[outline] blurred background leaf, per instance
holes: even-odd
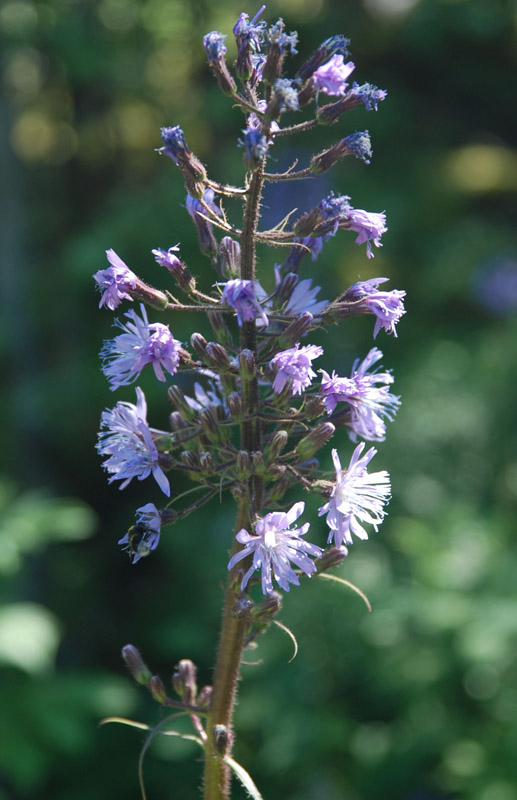
[[[332,175],[298,186],[276,187],[265,196],[264,224],[274,223],[295,206],[304,211],[332,189],[351,195],[354,206],[387,213],[390,231],[373,261],[345,234],[329,242],[318,262],[303,267],[330,298],[358,279],[387,275],[392,288],[408,289],[407,314],[399,325],[399,339],[377,339],[404,402],[375,461],[392,474],[394,496],[387,521],[368,543],[356,542],[340,573],[366,591],[375,610],[369,615],[360,599],[340,586],[314,581],[286,597],[281,619],[296,635],[301,652],[291,665],[288,638],[274,629],[258,643],[260,666],[246,667],[237,718],[240,734],[235,754],[268,799],[346,800],[517,800],[517,705],[515,565],[517,350],[516,136],[512,81],[516,65],[516,18],[512,4],[497,0],[276,0],[268,5],[268,20],[283,16],[288,30],[299,30],[301,44],[295,66],[330,34],[349,35],[357,79],[389,89],[377,115],[358,108],[333,127],[274,146],[278,170],[299,156],[301,163],[342,135],[369,127],[375,152],[372,164],[342,162]],[[241,181],[241,153],[234,148],[242,126],[242,114],[219,94],[207,68],[200,37],[213,28],[229,33],[243,6],[201,0],[6,0],[0,9],[2,53],[0,228],[1,288],[0,355],[3,379],[0,505],[0,800],[99,800],[138,796],[136,765],[143,735],[119,726],[96,727],[102,716],[120,715],[157,723],[161,714],[124,671],[119,648],[133,641],[165,682],[179,658],[190,657],[199,664],[201,683],[210,683],[233,508],[216,502],[163,536],[158,553],[133,568],[116,545],[140,505],[158,498],[151,481],[121,492],[107,483],[93,447],[101,408],[132,397],[132,390],[109,393],[96,356],[104,338],[112,336],[112,314],[98,311],[91,274],[104,266],[104,250],[111,246],[146,280],[165,289],[167,274],[157,270],[149,250],[181,243],[181,253],[205,289],[215,280],[196,248],[196,235],[183,209],[184,191],[179,173],[155,153],[161,125],[179,125],[215,179]],[[189,745],[164,738],[153,743],[145,766],[149,798],[197,798],[200,766]],[[319,337],[329,367],[343,374],[371,348],[372,321],[362,317]],[[163,390],[144,374],[153,424],[164,426],[169,409]],[[327,533],[310,500],[314,540],[322,544]],[[265,286],[279,252],[260,252]],[[186,342],[193,322],[178,316],[172,330]]]

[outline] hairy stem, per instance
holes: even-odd
[[[215,726],[225,726],[227,746],[226,754],[230,755],[233,737],[232,722],[244,640],[248,624],[246,620],[235,616],[235,569],[228,578],[219,646],[213,683],[213,692],[206,725],[207,739],[205,750],[204,800],[227,800],[230,796],[230,781],[229,766],[223,761],[224,752],[217,752],[214,734]],[[255,280],[255,237],[258,223],[263,179],[263,166],[252,175],[245,204],[241,242],[241,279]],[[251,377],[243,369],[241,374],[242,396],[246,417],[241,426],[241,449],[251,451],[260,449],[261,427],[257,414],[259,407],[258,382],[256,375]],[[262,502],[262,480],[255,477],[244,490],[238,504],[235,533],[244,528],[249,530],[250,512],[259,510]],[[253,320],[242,324],[240,334],[240,347],[256,354],[256,328]],[[240,544],[234,539],[233,554],[240,548]]]

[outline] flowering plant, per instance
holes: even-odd
[[[232,770],[255,799],[261,795],[248,774],[232,757],[234,704],[243,651],[274,622],[283,602],[281,593],[342,563],[355,536],[364,540],[383,521],[391,485],[387,471],[368,472],[375,448],[363,453],[366,441],[382,441],[401,401],[389,391],[394,379],[390,372],[372,368],[383,356],[376,347],[354,364],[350,378],[326,371],[324,348],[306,341],[313,332],[353,315],[374,315],[374,338],[382,330],[397,336],[396,325],[404,312],[404,291],[379,291],[385,277],[355,283],[332,302],[318,299],[320,287],[299,276],[308,255],[316,262],[327,240],[342,230],[355,232],[357,245],[366,244],[366,256],[371,259],[387,228],[384,213],[354,209],[349,196],[330,194],[288,226],[289,216],[271,230],[259,229],[263,184],[306,179],[324,172],[348,154],[369,162],[372,154],[368,131],[351,133],[313,157],[305,169],[269,172],[266,164],[278,138],[336,122],[343,113],[359,105],[374,111],[387,93],[369,84],[348,83],[355,66],[348,58],[348,40],[340,35],[329,37],[298,69],[293,78],[282,77],[287,55],[296,54],[297,33],[287,33],[282,19],[269,27],[261,18],[263,7],[253,19],[243,12],[233,28],[238,51],[233,76],[226,63],[225,35],[214,31],[203,37],[208,63],[220,87],[246,115],[241,143],[246,174],[241,188],[212,181],[201,161],[192,153],[179,126],[163,128],[161,153],[170,158],[182,173],[187,190],[186,209],[196,227],[200,249],[215,270],[213,288],[207,293],[198,290],[195,277],[180,257],[179,245],[151,250],[158,264],[166,268],[184,299],[145,284],[112,249],[107,251],[109,266],[93,275],[101,293],[100,306],[114,311],[123,301],[140,301],[140,313],[133,308],[124,314],[128,322],[115,322],[122,332],[102,347],[103,370],[113,391],[136,381],[148,365],[163,384],[173,377],[168,393],[173,407],[169,431],[149,427],[145,394],[136,386],[137,404],[121,400],[102,414],[98,446],[110,481],[121,481],[120,488],[151,475],[169,501],[163,509],[150,502],[137,510],[136,524],[119,540],[135,564],[158,548],[163,529],[228,490],[237,506],[219,648],[212,685],[197,689],[195,665],[187,658],[179,662],[172,682],[179,699],[170,698],[161,679],[148,669],[134,645],[125,646],[122,653],[136,681],[147,686],[159,704],[191,717],[197,742],[205,753],[204,796],[207,800],[229,798]],[[194,332],[188,350],[163,322],[149,322],[146,306],[163,313],[172,323],[177,310],[207,315],[213,331],[213,342]],[[306,505],[298,499],[300,489],[321,496],[320,516],[324,516],[329,530],[326,548],[308,540],[310,520],[297,525]],[[346,469],[336,447],[331,451],[336,475],[321,471],[316,456],[341,427],[356,445]],[[257,244],[285,247],[286,257],[275,266],[274,288],[267,292],[259,282]],[[167,475],[177,470],[189,474],[199,495],[193,504],[182,506]],[[240,228],[229,223],[224,205],[235,198],[245,204]],[[312,106],[316,114],[302,122],[285,124],[286,115]],[[191,394],[185,393],[175,378],[182,373],[199,375]]]

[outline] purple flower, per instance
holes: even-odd
[[[160,149],[173,160],[176,165],[178,165],[179,161],[190,154],[190,150],[186,144],[184,133],[180,126],[176,126],[172,127],[161,127],[161,136],[164,143],[164,147]]]
[[[152,249],[151,251],[159,265],[167,268],[168,270],[173,272],[181,262],[179,258],[174,254],[179,251],[179,244],[171,247],[166,251],[161,248]]]
[[[194,385],[194,389],[195,399],[185,395],[185,399],[189,406],[196,411],[203,411],[212,408],[220,408],[224,411],[224,416],[227,416],[228,410],[216,377],[215,382],[210,382],[210,388],[206,391],[201,384],[197,382]]]
[[[314,315],[321,313],[329,304],[327,300],[317,301],[316,297],[321,288],[320,286],[312,286],[312,279],[305,279],[297,284],[285,308],[284,313],[295,315],[300,315],[307,311]]]
[[[239,140],[239,144],[244,147],[244,151],[243,160],[246,166],[250,169],[256,169],[261,163],[263,159],[267,154],[268,150],[268,141],[265,135],[257,128],[251,128],[243,129],[244,136],[244,140]]]
[[[232,569],[237,563],[249,556],[253,556],[252,564],[244,575],[241,584],[241,590],[244,591],[253,573],[260,568],[262,592],[266,595],[273,591],[272,573],[275,580],[282,589],[289,591],[289,584],[300,585],[299,577],[293,569],[291,563],[309,576],[316,571],[316,567],[310,556],[318,558],[323,554],[323,549],[300,538],[308,532],[310,524],[306,523],[299,529],[290,527],[304,511],[304,502],[298,502],[287,512],[273,512],[258,520],[255,527],[255,536],[242,529],[237,533],[236,538],[245,547],[232,557],[227,568]]]
[[[112,311],[125,299],[132,301],[132,297],[128,292],[135,289],[138,279],[137,277],[118,256],[112,248],[105,252],[111,266],[109,268],[96,272],[93,277],[97,284],[99,289],[103,291],[101,299],[99,303],[99,309],[104,305]]]
[[[355,64],[350,61],[345,65],[343,55],[333,55],[329,61],[321,66],[314,72],[313,77],[317,90],[321,91],[326,94],[338,96],[344,94],[347,86],[347,80],[355,68]]]
[[[331,451],[336,474],[336,481],[329,502],[319,509],[318,515],[327,514],[326,522],[330,529],[328,542],[334,542],[338,548],[344,543],[352,544],[352,534],[363,540],[369,537],[362,523],[371,524],[377,530],[385,515],[384,506],[389,500],[391,490],[389,476],[386,470],[368,474],[367,466],[377,451],[371,447],[363,457],[360,457],[365,445],[362,441],[354,450],[348,469],[343,473],[336,449]]]
[[[275,46],[283,56],[287,51],[288,48],[291,55],[297,54],[296,45],[298,41],[298,36],[297,32],[292,32],[288,34],[284,32],[285,25],[281,18],[268,29],[267,35],[268,47]]]
[[[258,302],[255,293],[254,282],[250,280],[233,279],[226,282],[221,299],[221,304],[226,304],[235,309],[237,313],[237,320],[240,327],[244,322],[253,320],[258,317],[260,317],[264,326],[269,324],[267,316]]]
[[[158,547],[161,529],[161,517],[160,513],[154,504],[149,503],[144,506],[139,508],[136,513],[137,523],[129,529],[127,533],[117,543],[126,546],[122,549],[127,551],[132,559],[133,564],[137,563],[140,559],[147,556]]]
[[[372,249],[372,242],[377,247],[381,247],[380,237],[387,231],[386,222],[386,218],[384,213],[368,212],[364,210],[351,208],[348,214],[344,219],[340,220],[339,227],[348,230],[352,230],[358,233],[355,243],[358,244],[366,243],[367,249],[367,257],[370,258],[374,256]]]
[[[225,44],[226,35],[223,34],[217,31],[212,31],[203,36],[203,44],[205,48],[207,59],[209,64],[223,59],[227,51],[227,48]]]
[[[166,496],[170,496],[170,484],[159,464],[159,455],[146,419],[147,413],[147,405],[143,391],[136,387],[137,405],[127,402],[119,401],[113,409],[104,411],[101,416],[101,428],[108,429],[99,433],[97,449],[100,454],[107,457],[103,465],[111,475],[108,481],[123,480],[120,489],[124,489],[133,478],[144,479],[152,473],[160,488]]]
[[[141,303],[141,317],[132,309],[124,315],[131,321],[125,324],[117,320],[116,324],[125,332],[106,342],[100,352],[104,362],[102,369],[109,381],[111,390],[115,390],[120,386],[132,383],[147,364],[152,364],[157,380],[165,381],[164,369],[171,375],[176,373],[179,365],[181,343],[173,337],[168,327],[160,323],[149,324],[145,308]]]
[[[346,300],[360,300],[368,312],[377,316],[373,335],[375,339],[379,331],[383,329],[397,337],[395,326],[405,312],[403,300],[407,292],[400,290],[393,290],[389,292],[377,291],[377,286],[390,279],[380,277],[354,284],[349,288],[344,296]]]
[[[359,102],[362,102],[368,111],[374,110],[377,111],[379,102],[383,101],[387,95],[387,91],[379,88],[371,84],[367,83],[360,86],[355,82],[354,82],[348,96],[355,99]]]
[[[312,378],[316,377],[316,373],[312,368],[312,360],[319,357],[323,354],[323,347],[312,345],[300,346],[298,342],[294,347],[278,353],[269,363],[270,368],[277,370],[273,383],[273,389],[275,393],[281,393],[289,380],[292,385],[292,394],[299,394],[311,384]]]
[[[392,420],[400,404],[400,398],[389,392],[388,387],[394,380],[390,372],[368,372],[369,368],[382,358],[382,352],[376,348],[372,348],[361,364],[358,359],[353,366],[351,378],[340,378],[334,371],[331,376],[322,370],[321,394],[329,415],[333,413],[338,402],[346,402],[350,406],[349,435],[353,442],[357,441],[357,437],[373,441],[384,441],[386,432],[384,418]]]

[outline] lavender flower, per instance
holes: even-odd
[[[133,564],[137,563],[140,559],[147,556],[158,547],[161,529],[161,517],[160,513],[154,504],[149,503],[144,506],[137,509],[137,523],[129,529],[127,533],[117,543],[126,546],[122,549],[127,551],[132,559]]]
[[[299,577],[291,566],[291,562],[309,577],[317,570],[311,556],[316,559],[322,555],[323,549],[300,538],[308,532],[310,524],[306,523],[299,529],[290,527],[304,511],[305,504],[299,501],[287,512],[272,512],[257,521],[254,536],[242,528],[237,534],[235,539],[245,546],[229,560],[228,569],[232,569],[238,563],[249,556],[253,556],[252,564],[245,574],[241,582],[241,590],[244,591],[253,573],[260,568],[262,592],[266,595],[273,592],[272,573],[275,580],[284,591],[289,591],[289,584],[300,585]]]
[[[321,66],[314,72],[313,77],[317,90],[329,95],[343,95],[347,87],[347,79],[355,69],[355,64],[350,61],[345,65],[343,55],[337,53],[326,63]]]
[[[377,247],[381,247],[380,237],[387,231],[386,222],[386,218],[384,213],[369,212],[359,209],[351,209],[345,220],[340,221],[339,228],[352,230],[358,233],[355,243],[358,244],[366,243],[367,249],[367,257],[370,258],[374,256],[372,249],[372,242]]]
[[[379,331],[383,329],[397,337],[395,326],[405,312],[403,300],[407,292],[400,290],[393,290],[389,292],[377,291],[377,286],[390,279],[380,277],[353,284],[344,295],[344,299],[353,301],[360,300],[368,312],[377,316],[373,335],[375,339]]]
[[[160,323],[149,324],[145,308],[141,303],[141,318],[133,309],[124,314],[130,321],[124,324],[117,320],[116,324],[125,332],[106,342],[100,352],[104,361],[102,369],[109,382],[112,391],[123,385],[128,385],[135,380],[147,364],[152,364],[154,372],[158,380],[165,381],[164,369],[171,375],[176,373],[179,365],[181,343],[173,337],[168,327]]]
[[[235,309],[237,313],[237,320],[240,327],[244,322],[253,320],[259,316],[264,326],[269,324],[267,316],[257,300],[254,288],[254,282],[250,280],[233,279],[226,282],[221,299],[221,304],[226,304]]]
[[[318,515],[327,514],[326,522],[330,529],[328,542],[334,542],[338,548],[344,543],[353,544],[352,534],[363,540],[369,537],[362,523],[371,524],[377,530],[385,515],[384,504],[389,501],[391,490],[389,476],[386,471],[368,473],[367,466],[377,451],[372,447],[361,457],[365,445],[362,441],[354,450],[348,469],[343,473],[336,449],[331,451],[336,474],[336,481],[329,502],[319,509]]]
[[[217,381],[211,383],[210,388],[206,391],[201,384],[197,382],[193,385],[195,398],[190,397],[185,395],[185,399],[189,406],[196,411],[203,411],[212,408],[220,408],[224,411],[224,416],[227,416],[228,410],[222,395],[221,388]]]
[[[358,103],[363,103],[367,111],[378,110],[378,103],[384,100],[387,95],[387,91],[379,88],[369,83],[359,85],[355,82],[354,82],[351,89],[348,94],[350,99],[357,100]]]
[[[97,449],[101,455],[108,456],[103,465],[111,475],[108,481],[123,480],[120,489],[124,489],[133,478],[144,479],[152,473],[160,488],[166,496],[170,496],[170,487],[169,482],[159,464],[159,455],[146,419],[147,413],[147,405],[143,391],[136,387],[137,405],[127,402],[119,401],[113,409],[104,411],[101,416],[101,428],[108,429],[99,433]]]
[[[177,166],[181,160],[190,155],[190,151],[186,143],[184,132],[180,126],[172,127],[161,127],[161,136],[165,146],[160,150],[171,158]]]
[[[291,55],[294,55],[298,53],[296,46],[298,40],[298,36],[297,32],[292,32],[288,34],[284,32],[285,25],[281,18],[271,26],[267,32],[267,39],[270,49],[273,45],[283,55],[289,50]]]
[[[292,394],[301,394],[303,390],[309,386],[316,373],[312,368],[312,360],[319,357],[323,354],[323,348],[315,345],[307,345],[300,348],[299,342],[294,347],[280,352],[271,359],[269,366],[277,370],[273,383],[273,389],[276,394],[282,392],[287,382],[291,381]]]
[[[390,372],[368,372],[369,368],[382,358],[382,352],[376,348],[372,348],[361,364],[358,360],[354,363],[351,378],[340,378],[334,371],[331,376],[322,370],[321,394],[328,414],[332,414],[338,402],[346,402],[350,406],[349,435],[353,442],[357,441],[357,437],[373,441],[384,441],[386,432],[384,418],[392,420],[400,404],[400,398],[389,392],[388,387],[394,380]]]
[[[206,52],[208,64],[211,65],[215,62],[219,61],[224,58],[224,57],[227,52],[227,48],[225,44],[226,35],[223,34],[217,31],[212,31],[203,36],[203,44]]]
[[[174,254],[179,251],[179,244],[176,245],[171,247],[166,252],[161,248],[152,249],[151,251],[159,265],[165,267],[173,273],[177,266],[180,262],[179,258]]]
[[[104,305],[112,311],[125,299],[132,301],[132,297],[128,292],[135,288],[138,280],[137,276],[133,273],[116,253],[112,248],[105,252],[111,266],[105,270],[100,270],[93,275],[99,289],[104,291],[99,304],[99,309]]]
[[[317,301],[316,297],[321,288],[320,286],[312,286],[312,279],[305,279],[297,284],[285,308],[284,313],[295,315],[300,315],[307,311],[314,315],[321,313],[329,304],[328,300]]]

